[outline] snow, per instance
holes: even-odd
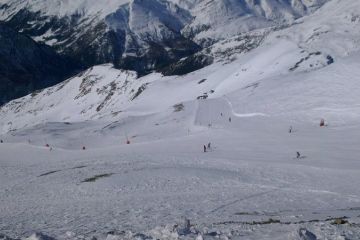
[[[272,226],[261,228],[255,225],[250,233],[246,231],[246,222],[265,221],[271,218],[293,223],[286,227],[287,233],[277,239],[287,239],[288,234],[295,234],[301,225],[311,229],[320,227],[311,223],[297,224],[302,221],[319,220],[347,216],[353,223],[358,221],[360,198],[358,185],[348,183],[359,182],[359,153],[356,146],[359,136],[359,126],[321,129],[317,125],[292,123],[296,131],[293,135],[287,132],[288,123],[281,120],[257,117],[244,119],[233,116],[232,124],[226,120],[230,113],[211,104],[211,109],[205,102],[199,106],[199,114],[189,134],[179,123],[172,122],[150,129],[150,119],[144,118],[136,130],[129,128],[130,136],[137,134],[130,145],[125,145],[125,136],[116,128],[98,133],[86,123],[87,131],[81,131],[78,125],[75,131],[80,137],[73,139],[71,127],[66,125],[41,129],[41,133],[34,131],[24,134],[32,139],[31,144],[21,143],[21,133],[6,138],[6,143],[0,146],[2,155],[1,182],[1,217],[7,221],[1,221],[0,230],[6,234],[29,234],[33,231],[41,231],[61,239],[66,231],[88,236],[123,230],[143,233],[161,226],[178,223],[184,215],[200,229],[214,225],[223,229],[238,229],[238,224],[225,224],[225,222],[244,222],[244,228],[232,239],[239,239],[244,234],[253,240]],[[208,130],[206,109],[216,112],[224,111],[224,117],[213,120],[214,126]],[[212,141],[213,151],[202,154],[202,146],[208,141]],[[114,174],[92,182],[82,182],[88,178],[104,174]],[[177,136],[165,137],[167,125],[171,125]],[[155,138],[160,135],[160,140],[142,141],[146,131]],[[40,137],[44,137],[52,146],[53,150],[41,146]],[[295,159],[296,150],[306,155],[306,159]],[[276,235],[278,225],[274,224],[272,236]],[[64,142],[71,142],[73,149],[69,149]],[[341,229],[335,228],[337,236],[341,236]],[[81,150],[82,145],[88,146],[86,151]],[[350,228],[359,234],[358,228]],[[324,236],[330,232],[320,231]]]
[[[216,54],[214,64],[184,76],[163,76],[156,72],[139,78],[135,72],[114,69],[110,64],[96,66],[58,85],[11,102],[0,109],[0,154],[0,233],[13,238],[41,239],[47,236],[59,239],[143,239],[150,237],[156,239],[304,239],[358,239],[360,235],[360,188],[360,153],[358,149],[360,140],[359,69],[359,49],[355,43],[359,37],[359,22],[353,16],[360,11],[360,4],[349,0],[333,0],[312,15],[301,19],[293,26],[264,34],[265,38],[257,48],[240,53],[235,51],[224,57]],[[230,40],[215,45],[210,51],[219,52],[236,47],[236,41]],[[334,224],[335,220],[340,218],[349,222],[342,225]],[[211,149],[204,153],[203,146],[211,142]],[[327,127],[318,126],[323,117],[326,121]],[[326,33],[320,34],[319,26],[327,29]],[[186,218],[190,220],[190,227],[183,223]],[[302,157],[295,158],[298,151]]]

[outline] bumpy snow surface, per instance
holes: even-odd
[[[214,64],[187,75],[166,77],[156,73],[139,78],[135,72],[116,70],[110,65],[96,66],[58,85],[11,102],[0,109],[0,184],[0,239],[22,238],[35,239],[189,239],[360,239],[360,139],[359,70],[360,4],[351,0],[333,0],[311,16],[299,19],[295,25],[285,29],[267,32],[258,47],[247,52],[235,53],[245,44],[240,38],[228,39],[209,48],[208,52],[214,56]],[[325,127],[318,126],[322,117],[325,121]],[[211,148],[204,152],[204,146],[209,143]]]

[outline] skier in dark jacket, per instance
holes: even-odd
[[[297,152],[297,158],[298,160],[301,156],[300,152]]]
[[[325,120],[323,119],[321,119],[320,123],[320,127],[324,127],[325,125]]]
[[[208,151],[207,150],[206,145],[203,146],[204,150],[204,153]]]

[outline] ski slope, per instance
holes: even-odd
[[[356,226],[332,226],[333,219],[346,216],[353,223],[359,223],[360,192],[357,184],[348,184],[359,182],[359,153],[357,149],[359,126],[322,128],[308,123],[293,123],[294,133],[288,134],[288,123],[280,119],[265,117],[253,117],[247,118],[231,115],[231,108],[225,108],[226,101],[205,101],[198,104],[194,123],[189,120],[187,125],[175,121],[157,129],[150,125],[149,119],[142,119],[149,125],[139,124],[145,130],[154,129],[145,137],[153,139],[146,141],[142,135],[131,137],[131,144],[126,146],[124,134],[118,134],[118,126],[114,125],[111,131],[92,132],[95,128],[89,124],[78,126],[52,124],[22,134],[32,138],[30,143],[20,143],[24,137],[20,133],[6,139],[6,143],[0,145],[1,155],[1,219],[0,232],[13,237],[27,236],[36,231],[61,239],[69,239],[94,236],[105,239],[108,232],[115,231],[120,239],[139,233],[163,239],[170,239],[165,230],[170,228],[174,239],[185,238],[194,239],[195,233],[180,237],[172,227],[185,217],[191,220],[199,234],[206,236],[207,232],[217,231],[222,236],[231,235],[231,239],[296,239],[299,228],[304,227],[322,239],[338,239],[342,236],[352,239],[360,234]],[[262,226],[261,222],[272,218],[284,222]],[[203,154],[202,145],[212,143],[212,151]],[[295,159],[295,152],[299,150],[305,158]],[[41,145],[44,138],[53,150]],[[171,126],[172,133],[178,136],[170,136],[166,129]],[[103,175],[93,182],[87,179]],[[209,115],[213,125],[208,128]],[[260,223],[253,226],[249,224],[254,221]],[[81,151],[83,145],[88,148]],[[233,121],[228,122],[229,115]]]
[[[267,33],[259,46],[247,52],[214,55],[214,64],[184,76],[164,76],[156,72],[140,77],[134,72],[115,69],[111,64],[95,66],[60,84],[6,104],[0,110],[0,186],[0,233],[14,239],[30,237],[35,231],[57,239],[217,239],[359,239],[360,233],[360,153],[358,149],[360,141],[359,68],[360,62],[358,44],[360,24],[355,15],[360,12],[360,4],[349,0],[333,0],[312,15],[298,20],[295,25]],[[238,48],[236,41],[228,40],[209,49],[210,53]],[[325,119],[327,127],[319,127],[320,119]],[[184,219],[190,219],[190,226],[183,226]],[[27,239],[45,239],[38,234]],[[202,151],[209,142],[212,147],[206,152]]]

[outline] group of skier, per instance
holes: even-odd
[[[207,145],[203,145],[203,152],[205,153],[211,151],[212,151],[211,143],[210,141]],[[323,127],[327,126],[324,119],[321,119],[320,123],[320,127]],[[301,155],[301,154],[298,150],[296,153],[296,157],[297,159],[304,158]],[[293,128],[294,127],[290,126],[288,131],[289,133],[293,133]],[[52,146],[51,148],[49,144],[46,144],[45,147],[49,148],[50,151],[52,151]],[[5,142],[1,139],[0,138],[0,143],[4,143]],[[86,150],[86,147],[84,146],[83,145],[82,150]],[[131,141],[127,140],[126,144],[130,144],[130,142]],[[229,118],[229,122],[233,121],[232,120],[230,116]],[[223,116],[223,113],[219,114],[222,116]],[[28,140],[29,142],[30,144],[30,140]]]
[[[208,144],[203,146],[203,151],[204,153],[208,152],[212,150],[211,147],[211,143],[209,142]],[[299,151],[298,150],[296,153],[296,159],[306,158],[304,155],[303,157]],[[321,119],[320,122],[320,127],[324,127],[328,125],[326,124],[324,119]],[[292,126],[290,126],[288,131],[289,133],[293,133],[293,131],[294,131]],[[233,121],[232,120],[230,116],[229,118],[229,122]],[[222,113],[219,115],[223,116],[223,113]]]
[[[205,153],[211,151],[212,151],[211,145],[210,141],[207,145],[203,145],[203,152]],[[228,120],[231,124],[232,121],[232,118],[230,117],[229,116]],[[211,123],[208,124],[209,128],[213,125]],[[225,115],[221,112],[220,115],[222,117]]]

